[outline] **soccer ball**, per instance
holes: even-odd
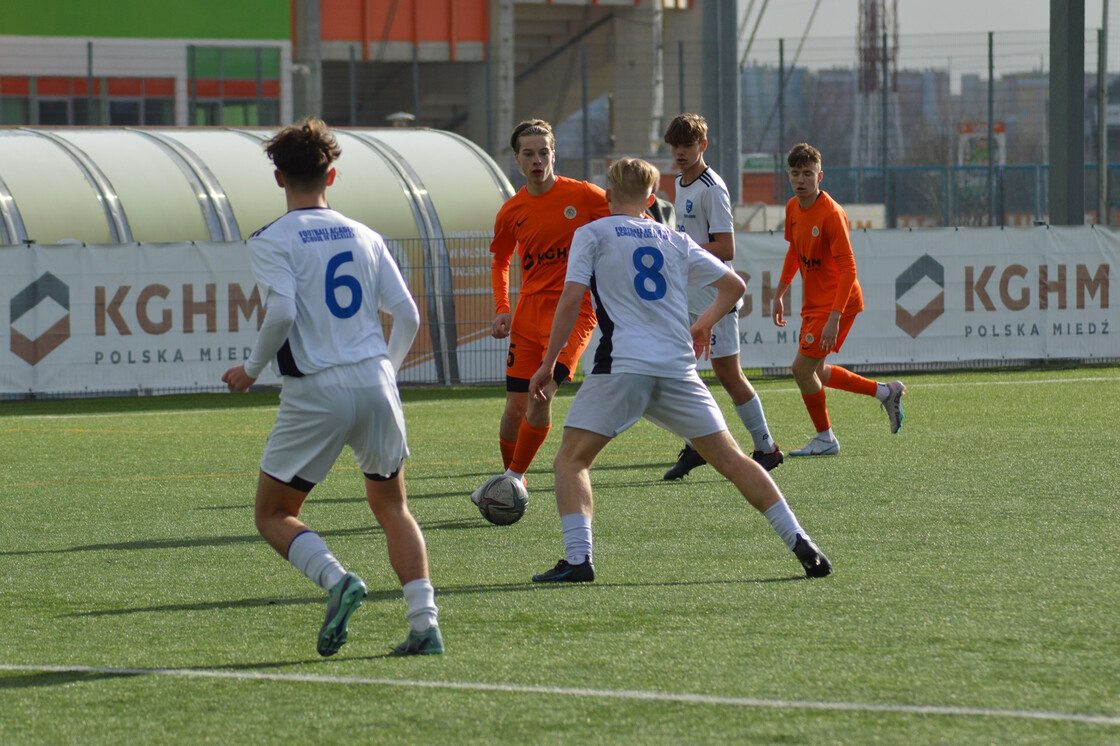
[[[505,475],[498,475],[487,480],[472,496],[472,500],[478,507],[482,516],[495,525],[509,525],[518,521],[526,511],[529,499],[526,488],[521,481]]]

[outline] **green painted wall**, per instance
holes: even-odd
[[[291,39],[291,0],[0,0],[0,35],[27,36],[70,36],[93,37],[281,40]]]

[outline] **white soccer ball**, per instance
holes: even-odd
[[[529,499],[528,492],[521,481],[503,474],[491,478],[471,496],[484,518],[496,525],[509,525],[518,521],[526,511]]]

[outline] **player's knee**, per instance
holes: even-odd
[[[816,359],[807,357],[800,354],[793,362],[791,366],[791,371],[795,379],[801,380],[810,378],[815,374],[820,361]]]

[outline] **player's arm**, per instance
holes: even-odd
[[[275,357],[287,338],[296,317],[296,304],[294,298],[281,295],[270,289],[266,295],[265,314],[257,340],[248,360],[243,364],[231,368],[224,373],[221,380],[234,392],[246,392],[261,374],[269,361]]]
[[[830,314],[822,330],[820,344],[821,349],[827,351],[832,349],[838,336],[839,322],[857,279],[856,265],[847,227],[839,215],[834,215],[832,220],[825,227],[833,237],[829,246],[838,271],[838,280]]]
[[[717,296],[709,307],[699,316],[697,320],[689,329],[692,336],[694,351],[698,359],[702,356],[707,360],[710,347],[712,327],[732,310],[745,291],[746,287],[744,281],[734,272],[729,270],[709,286],[716,288]]]
[[[791,245],[787,251],[772,305],[772,317],[776,326],[783,327],[787,324],[784,317],[784,303],[783,298],[790,287],[797,270],[797,259],[795,251]]]
[[[378,296],[379,308],[393,317],[389,336],[386,342],[388,356],[393,366],[394,372],[398,372],[413,343],[420,324],[419,311],[395,262],[386,255],[378,274]]]
[[[565,285],[555,310],[547,349],[541,365],[529,381],[529,393],[539,401],[547,401],[545,388],[552,378],[557,360],[572,332],[579,317],[583,298],[590,286],[581,283],[568,281]]]
[[[516,240],[509,228],[509,219],[500,211],[496,219],[494,238],[491,243],[490,250],[492,254],[491,274],[492,288],[495,307],[495,317],[492,323],[491,333],[494,338],[503,339],[509,335],[511,324],[509,293],[510,288],[509,273],[512,257],[516,249]]]
[[[734,233],[716,233],[714,234],[708,234],[711,240],[701,246],[718,258],[724,261],[730,261],[734,258],[735,252]]]

